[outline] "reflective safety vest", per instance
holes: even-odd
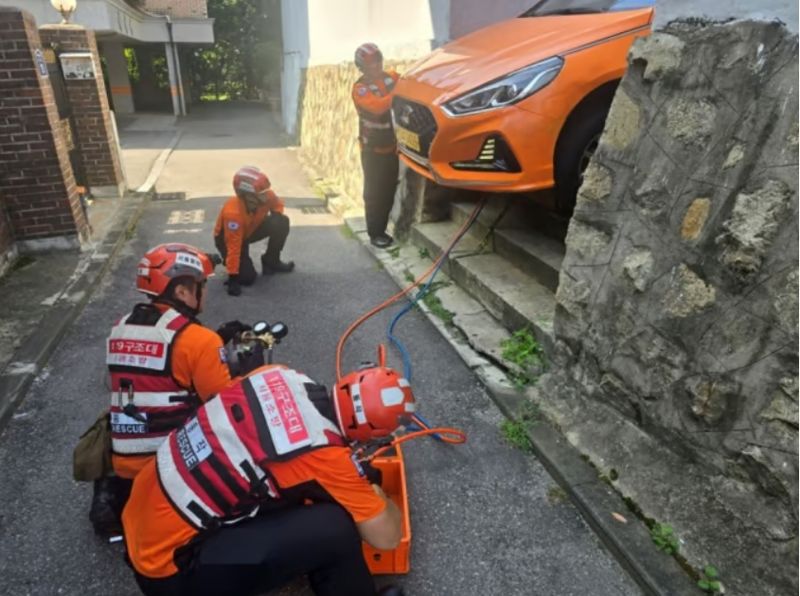
[[[271,367],[261,367],[237,383],[225,389],[215,398],[205,403],[183,427],[172,433],[159,449],[156,457],[159,482],[172,505],[186,521],[199,530],[214,528],[223,523],[234,523],[257,512],[259,502],[280,496],[278,488],[268,470],[267,463],[289,460],[310,450],[331,445],[345,445],[339,430],[333,422],[321,414],[309,397],[309,390],[321,387],[302,374],[290,369]]]
[[[107,342],[107,363],[111,376],[111,404],[110,413],[112,450],[115,455],[153,455],[171,431],[181,426],[194,411],[200,402],[193,392],[177,383],[171,373],[171,350],[176,338],[192,321],[171,307],[152,323],[135,324],[127,322],[135,312],[123,318],[112,330]]]

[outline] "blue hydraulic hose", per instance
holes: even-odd
[[[429,279],[419,290],[411,301],[393,317],[387,328],[387,338],[400,352],[403,363],[404,377],[410,381],[412,377],[412,366],[410,356],[402,343],[394,334],[395,327],[401,318],[411,310],[428,293],[433,282],[436,276],[452,250],[468,230],[482,209],[485,202],[485,199],[477,209],[472,216],[472,220],[468,226],[461,231],[445,252],[437,265],[432,272]]]

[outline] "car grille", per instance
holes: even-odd
[[[437,126],[436,121],[430,109],[423,105],[395,95],[392,103],[392,107],[395,124],[415,133],[419,136],[420,146],[419,152],[413,151],[424,157],[428,157],[430,146],[437,131]],[[404,146],[404,149],[411,150],[410,148]]]

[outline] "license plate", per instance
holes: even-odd
[[[420,152],[420,146],[419,135],[399,126],[395,126],[395,131],[396,137],[399,143],[416,152]]]

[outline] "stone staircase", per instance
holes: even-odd
[[[500,325],[511,332],[528,327],[547,352],[552,347],[555,297],[564,249],[563,241],[568,221],[543,208],[527,197],[510,198],[490,196],[476,221],[451,253],[443,268],[448,277],[485,308]],[[452,204],[450,221],[413,224],[410,237],[412,243],[435,259],[469,217],[477,202],[458,202]]]

